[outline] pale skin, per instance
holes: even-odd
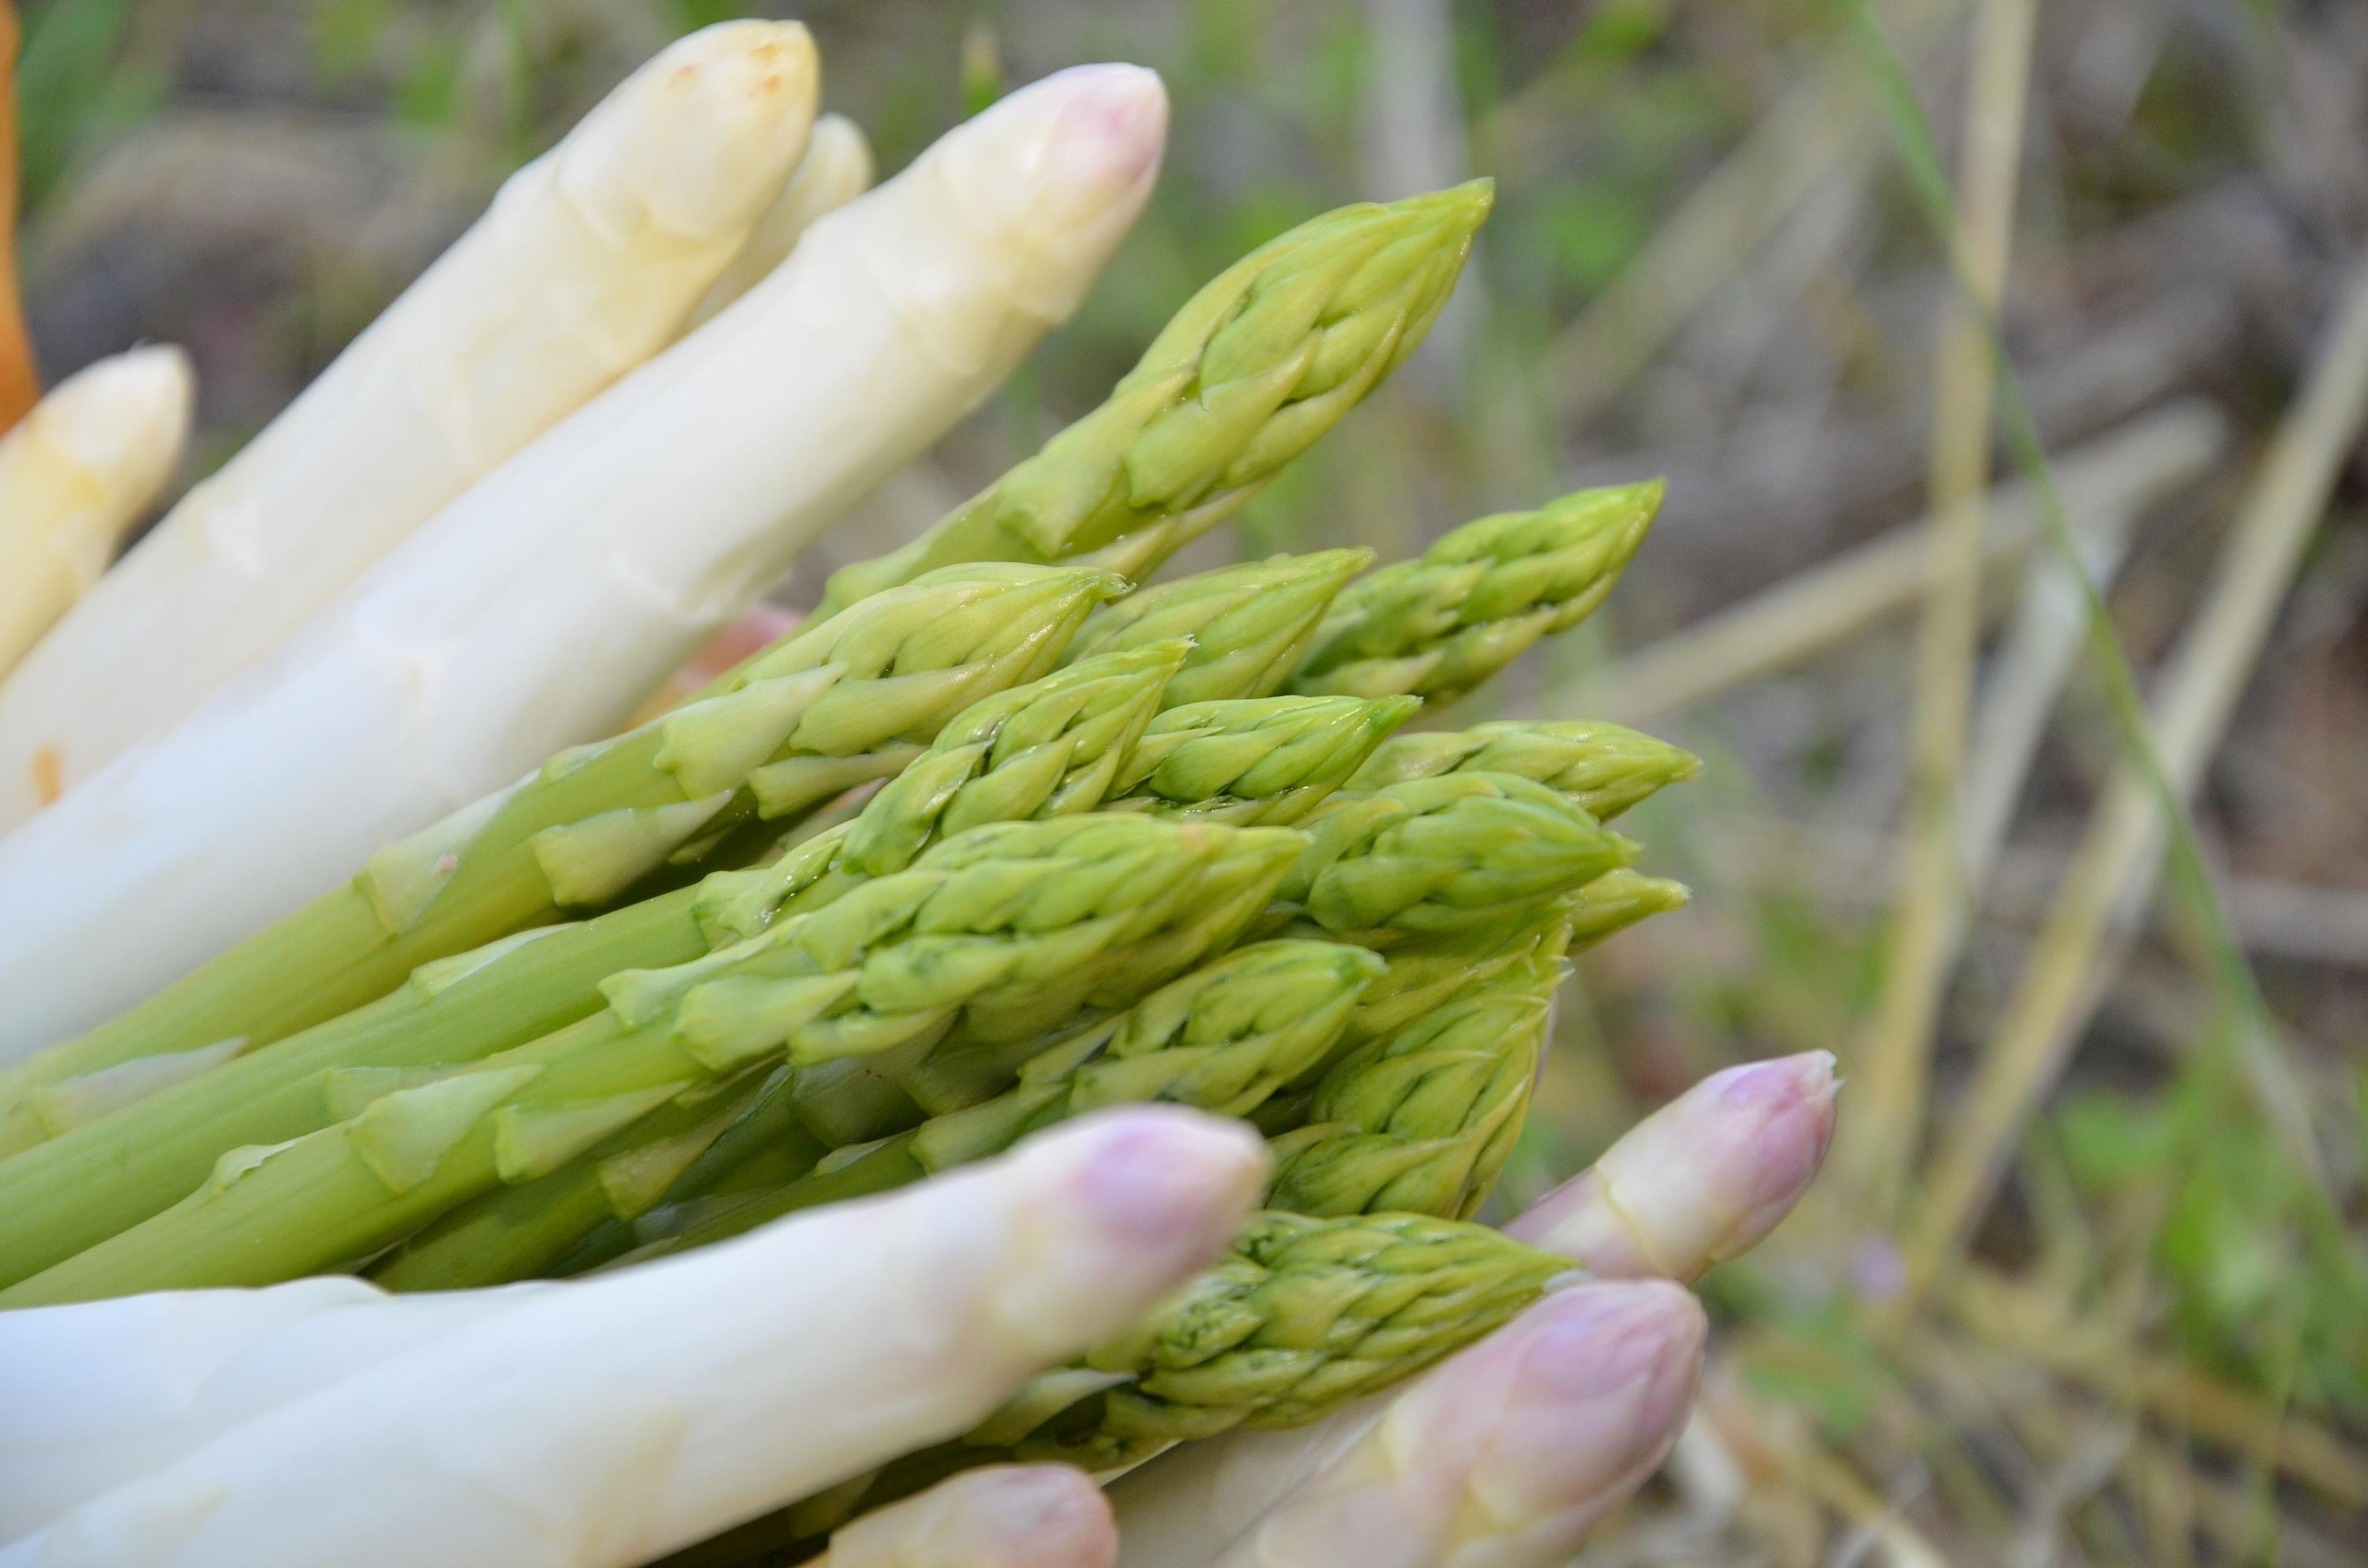
[[[431,1552],[438,1564],[633,1564],[929,1439],[962,1430],[1037,1366],[1060,1361],[1122,1324],[1216,1252],[1264,1187],[1264,1151],[1237,1126],[1172,1109],[1105,1113],[1032,1140],[1013,1154],[874,1202],[825,1210],[683,1258],[586,1282],[391,1300],[328,1281],[0,1315],[0,1367],[44,1362],[45,1372],[0,1405],[0,1471],[41,1448],[42,1410],[123,1411],[132,1472],[108,1475],[104,1433],[72,1433],[99,1456],[74,1477],[53,1471],[42,1514],[11,1519],[0,1562],[404,1563],[432,1545],[292,1494],[345,1496],[344,1468],[372,1479],[387,1505],[441,1521]],[[1806,1187],[1831,1132],[1831,1061],[1818,1054],[1736,1070],[1698,1085],[1512,1224],[1526,1240],[1583,1258],[1588,1272],[1494,1335],[1397,1392],[1297,1432],[1235,1434],[1167,1455],[1103,1492],[1078,1472],[1041,1465],[977,1471],[842,1528],[825,1559],[835,1568],[1550,1568],[1657,1465],[1683,1423],[1702,1357],[1705,1320],[1680,1280],[1757,1243]],[[161,1353],[79,1374],[49,1354],[89,1310],[165,1319]],[[552,1402],[581,1398],[563,1359],[599,1352],[633,1412],[673,1436],[650,1453],[594,1442],[609,1393],[584,1402],[581,1422],[552,1421]],[[442,1414],[468,1422],[467,1463],[416,1463],[422,1415],[400,1391],[445,1377]],[[123,1556],[125,1519],[140,1533],[199,1493],[211,1508],[161,1551]],[[798,1409],[865,1412],[853,1425],[777,1419]],[[818,1334],[835,1347],[826,1358],[794,1353]],[[927,1312],[914,1311],[916,1269],[928,1282]]]

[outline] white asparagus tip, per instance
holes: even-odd
[[[1567,1562],[1588,1528],[1660,1463],[1684,1425],[1699,1374],[1707,1325],[1701,1309],[1685,1290],[1664,1281],[1600,1282],[1557,1293],[1401,1392],[1353,1447],[1290,1493],[1215,1559],[1216,1568],[1288,1563],[1311,1568],[1353,1568],[1369,1563],[1540,1564]]]
[[[105,572],[125,530],[153,505],[179,460],[189,426],[194,379],[188,358],[176,347],[140,347],[97,362],[55,386],[0,443],[0,674],[5,674]]]
[[[818,1568],[1108,1568],[1116,1559],[1118,1541],[1110,1507],[1103,1493],[1086,1473],[1064,1465],[993,1467],[957,1476],[923,1494],[862,1517],[837,1532]]]
[[[1067,68],[1009,95],[982,113],[966,135],[948,137],[937,145],[956,185],[985,214],[987,228],[1030,233],[1066,248],[1095,244],[1104,252],[1133,220],[1156,175],[1165,143],[1168,109],[1165,88],[1156,72],[1133,64],[1096,64]]]
[[[1599,1276],[1653,1275],[1686,1280],[1757,1245],[1793,1207],[1817,1172],[1832,1139],[1839,1083],[1831,1052],[1814,1051],[1726,1069],[1704,1080],[1627,1132],[1589,1171],[1545,1199],[1508,1227],[1519,1237],[1574,1256]]]
[[[1552,1551],[1515,1554],[1535,1562],[1565,1561],[1602,1510],[1624,1497],[1662,1462],[1688,1418],[1702,1359],[1708,1323],[1690,1292],[1666,1281],[1645,1280],[1588,1285],[1551,1298],[1422,1386],[1384,1421],[1383,1434],[1402,1453],[1426,1448],[1464,1474],[1464,1501],[1452,1528],[1459,1548],[1486,1542],[1552,1546]],[[1484,1433],[1476,1442],[1456,1442],[1458,1432]],[[1417,1440],[1415,1426],[1431,1429]]]
[[[644,222],[689,238],[706,239],[743,226],[776,196],[804,149],[819,88],[819,61],[810,32],[799,23],[746,19],[715,24],[680,39],[628,78],[561,143],[558,180],[601,230],[621,237]]]
[[[196,379],[188,356],[176,345],[148,345],[100,359],[57,385],[27,418],[40,426],[40,436],[97,481],[119,504],[108,510],[120,516],[119,529],[154,501],[178,461],[189,430]]]

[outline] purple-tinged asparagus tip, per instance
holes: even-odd
[[[857,1520],[834,1537],[828,1561],[848,1568],[1109,1568],[1117,1557],[1117,1531],[1109,1503],[1088,1475],[1064,1465],[996,1466],[958,1476],[924,1494]]]
[[[1832,1054],[1819,1051],[1727,1069],[1706,1079],[1629,1131],[1586,1174],[1551,1194],[1508,1228],[1520,1238],[1573,1256],[1595,1274],[1612,1277],[1651,1275],[1686,1280],[1757,1245],[1792,1210],[1815,1177],[1832,1139],[1839,1081]]]

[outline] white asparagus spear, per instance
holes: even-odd
[[[436,1295],[389,1295],[357,1279],[312,1279],[265,1290],[177,1292],[0,1314],[0,1478],[26,1500],[0,1510],[0,1540],[197,1449],[233,1426],[427,1337],[507,1311],[527,1294],[566,1287],[544,1283]],[[1704,1081],[1625,1134],[1591,1169],[1542,1199],[1514,1223],[1523,1239],[1583,1259],[1598,1276],[1690,1278],[1755,1245],[1792,1208],[1816,1172],[1832,1133],[1836,1085],[1829,1055],[1812,1053],[1729,1070]],[[1301,1431],[1235,1432],[1162,1458],[1117,1484],[1132,1541],[1127,1562],[1198,1567],[1267,1506],[1357,1441],[1375,1419],[1372,1404]],[[87,1357],[81,1348],[97,1343],[137,1346],[138,1354]]]
[[[244,1420],[461,1327],[484,1323],[527,1297],[557,1288],[545,1282],[475,1291],[393,1297],[357,1278],[308,1278],[267,1290],[161,1292],[52,1309],[0,1313],[0,1542],[25,1534],[92,1497],[167,1465]]]
[[[804,153],[786,187],[758,218],[743,245],[691,311],[688,325],[698,326],[734,301],[784,260],[812,223],[862,194],[873,182],[875,163],[867,139],[852,119],[830,113],[814,120]]]
[[[96,362],[55,386],[0,442],[0,675],[5,675],[100,577],[126,528],[152,506],[178,460],[188,429],[194,380],[187,358],[178,348],[149,346]]]
[[[736,254],[803,154],[817,97],[817,62],[809,34],[797,24],[742,20],[710,28],[675,43],[627,80],[552,151],[507,181],[486,213],[233,460],[191,491],[0,688],[0,830],[20,820],[143,737],[167,728],[260,658],[447,501],[673,338],[691,307]]]
[[[1562,1568],[1593,1524],[1656,1470],[1683,1427],[1702,1366],[1707,1324],[1701,1307],[1684,1289],[1662,1280],[1586,1285],[1554,1296],[1391,1398],[1379,1420],[1339,1456],[1274,1505],[1215,1558],[1190,1558],[1189,1568]]]
[[[516,1305],[282,1405],[0,1549],[0,1568],[626,1568],[971,1427],[1032,1375],[1121,1328],[1219,1250],[1247,1215],[1269,1172],[1263,1144],[1243,1126],[1182,1111],[1138,1110],[1099,1116],[1031,1141],[1012,1156],[878,1200],[833,1208],[678,1258],[523,1295]]]
[[[1755,1246],[1792,1210],[1816,1175],[1831,1142],[1838,1085],[1832,1057],[1822,1051],[1754,1063],[1714,1074],[1628,1131],[1588,1170],[1540,1200],[1507,1228],[1520,1239],[1576,1258],[1593,1274],[1611,1278],[1663,1278],[1685,1281]],[[1121,1568],[1202,1568],[1300,1487],[1322,1488],[1321,1476],[1367,1437],[1398,1397],[1385,1394],[1294,1431],[1235,1431],[1165,1455],[1116,1483],[1111,1494],[1121,1524]],[[1425,1381],[1455,1377],[1453,1361]]]
[[[811,1568],[1111,1568],[1118,1541],[1107,1500],[1087,1474],[1062,1465],[993,1466],[956,1475],[928,1491],[860,1517],[833,1535],[829,1549]]]
[[[466,493],[308,624],[281,652],[171,733],[133,750],[0,843],[0,1062],[100,1022],[350,874],[376,848],[495,790],[561,747],[607,733],[716,628],[750,605],[821,527],[984,399],[1042,333],[1071,312],[1146,197],[1165,134],[1165,97],[1156,74],[1129,65],[1074,68],[1018,93],[947,135],[898,177],[818,222],[784,265],[732,307],[594,401]]]

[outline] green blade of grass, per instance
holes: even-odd
[[[2255,1069],[2283,1074],[2272,1053],[2277,1027],[2234,931],[2185,803],[2155,741],[2134,668],[2111,623],[2103,598],[2082,562],[2044,443],[1994,316],[1969,283],[1957,244],[1958,218],[1936,141],[1901,59],[1864,0],[1835,0],[1868,74],[1913,196],[1947,254],[1964,309],[1992,342],[1998,407],[2009,454],[2037,497],[2044,533],[2080,590],[2086,623],[2086,648],[2127,767],[2168,830],[2170,889],[2202,950],[2207,976],[2235,1025],[2228,1035]],[[1987,1053],[1969,1105],[1929,1169],[1921,1210],[1906,1244],[1910,1295],[1918,1294],[1946,1264],[1996,1187],[2000,1154],[2068,1054],[2072,997],[2085,987],[2088,949],[2056,954],[2059,968],[2073,970],[2055,986],[2066,1001],[2045,1009],[2047,1028],[2002,1029]],[[2290,1097],[2264,1094],[2264,1107],[2298,1164],[2315,1173],[2319,1164],[2308,1125],[2294,1126]],[[2032,947],[2039,960],[2058,926],[2100,926],[2120,889],[2106,888],[2094,921],[2066,899]]]

